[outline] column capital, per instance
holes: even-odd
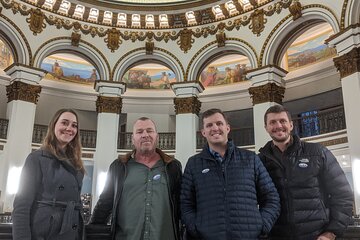
[[[353,49],[353,48],[360,47],[360,23],[358,23],[349,26],[338,33],[335,34],[329,37],[325,42],[328,46],[336,48],[338,55],[342,55],[347,53]]]
[[[282,104],[282,100],[285,92],[285,88],[276,84],[276,83],[271,82],[273,83],[268,83],[263,85],[251,87],[249,89],[249,94],[250,94],[253,101],[253,105],[254,105],[267,102],[275,102],[279,104]]]
[[[200,93],[202,93],[204,90],[205,89],[201,82],[197,81],[187,81],[183,82],[179,82],[171,83],[171,87],[177,97],[181,98],[184,97],[184,98],[191,97],[198,97]]]
[[[38,85],[42,78],[45,76],[46,72],[44,70],[28,66],[23,64],[17,63],[13,63],[5,69],[4,68],[5,73],[11,77],[10,83],[17,81],[22,82],[27,84]]]
[[[254,69],[251,70],[246,73],[246,76],[251,80],[252,86],[257,86],[272,82],[282,86],[284,85],[283,77],[284,78],[288,72],[285,70],[281,68],[276,65],[267,65],[262,67]]]
[[[96,102],[96,109],[97,113],[113,113],[120,114],[122,109],[122,98],[120,97],[99,96],[98,96]]]
[[[29,102],[36,104],[38,100],[39,95],[41,91],[41,86],[39,85],[34,85],[26,83],[19,81],[15,81],[10,84],[10,85],[6,86],[6,90],[8,99],[8,103],[14,100],[19,100]]]
[[[182,97],[174,98],[174,105],[176,114],[181,114],[190,113],[194,114],[199,115],[199,114],[201,107],[201,103],[198,99],[198,97],[192,96],[190,97]]]
[[[126,89],[126,85],[124,82],[106,81],[102,80],[98,80],[96,81],[95,82],[94,89],[102,96],[116,97],[120,97],[121,95],[125,93]]]
[[[360,47],[356,47],[358,48],[354,48],[350,51],[340,56],[333,59],[334,63],[335,66],[340,73],[341,78],[343,78],[357,72],[360,72]]]

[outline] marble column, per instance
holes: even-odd
[[[6,115],[9,121],[7,136],[7,141],[4,150],[4,158],[3,169],[0,169],[0,176],[3,204],[3,211],[8,212],[12,211],[12,205],[14,196],[17,191],[21,169],[27,156],[31,151],[32,137],[35,117],[36,105],[41,89],[39,83],[46,73],[44,71],[39,69],[20,64],[13,64],[4,70],[11,77],[10,84],[6,87],[8,102]]]
[[[284,78],[288,72],[275,65],[268,65],[263,67],[251,70],[247,74],[247,76],[251,81],[252,86],[249,88],[249,92],[252,98],[253,104],[254,131],[255,145],[255,151],[257,152],[263,146],[271,139],[268,134],[265,130],[264,125],[264,115],[267,109],[272,106],[276,104],[282,104],[282,101],[285,90],[283,77]]]
[[[200,82],[196,81],[191,81],[187,82],[183,82],[173,83],[171,87],[177,97],[174,100],[175,109],[176,115],[176,148],[175,157],[181,162],[184,169],[188,159],[190,157],[196,153],[196,134],[199,129],[199,117],[198,117],[201,107],[201,103],[198,98],[199,94],[203,92],[204,88]]]
[[[94,166],[92,186],[92,206],[95,206],[99,196],[101,193],[104,186],[107,171],[110,165],[118,156],[117,152],[118,146],[119,118],[119,114],[121,113],[122,105],[122,100],[121,96],[126,90],[126,85],[121,82],[100,81],[95,82],[95,89],[99,94],[96,103],[96,110],[98,114],[97,121],[97,128],[96,149],[94,157]]]
[[[360,126],[359,128],[360,116],[359,106],[360,100],[360,24],[352,25],[337,34],[330,37],[327,41],[329,45],[336,48],[339,57],[334,58],[334,64],[340,73],[343,97],[347,131],[348,142],[351,161],[353,181],[354,191],[355,205],[354,209],[356,214],[360,215],[360,150],[359,146],[360,140]]]

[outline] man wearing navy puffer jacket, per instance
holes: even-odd
[[[275,187],[268,173],[257,155],[253,152],[237,148],[228,137],[230,127],[223,112],[218,109],[211,109],[204,112],[202,116],[202,135],[207,139],[207,143],[202,152],[193,156],[188,160],[183,177],[180,201],[182,220],[186,228],[186,238],[193,240],[256,240],[262,235],[266,235],[271,229],[279,214],[280,209],[279,196]]]

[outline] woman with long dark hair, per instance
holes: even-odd
[[[83,221],[81,215],[82,208],[80,195],[81,191],[83,177],[85,172],[81,156],[81,144],[79,134],[79,126],[78,117],[75,111],[71,109],[61,109],[55,113],[49,124],[47,134],[40,149],[30,153],[26,160],[22,171],[19,189],[14,201],[13,220],[13,240],[78,240],[82,239]]]

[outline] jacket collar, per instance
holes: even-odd
[[[291,145],[285,150],[286,154],[288,152],[293,152],[300,148],[301,146],[301,141],[299,137],[297,135],[293,134],[292,135],[293,141]],[[267,154],[265,153],[270,153],[272,151],[271,148],[273,144],[273,140],[269,141],[263,147],[259,149],[259,152],[265,155]]]
[[[158,148],[156,148],[156,152],[160,155],[161,158],[165,163],[166,164],[174,160],[174,157],[172,157],[166,154],[161,150]],[[132,158],[134,158],[136,150],[135,149],[123,156],[119,156],[118,159],[120,161],[124,163],[126,163]]]

